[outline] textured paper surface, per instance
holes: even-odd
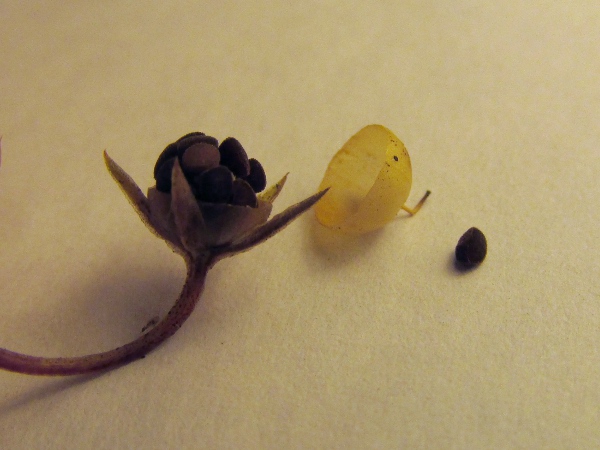
[[[272,240],[213,268],[201,303],[181,331],[144,360],[97,377],[56,379],[0,373],[0,447],[4,449],[62,448],[599,448],[600,444],[600,327],[599,187],[600,153],[600,6],[594,3],[500,2],[254,2],[224,6],[222,2],[108,3],[2,2],[3,37],[0,41],[2,166],[0,170],[0,346],[37,355],[76,355],[105,350],[135,338],[150,319],[165,312],[177,295],[185,274],[182,262],[144,228],[104,169],[101,151],[105,149],[143,187],[151,185],[154,160],[167,143],[194,129],[223,138],[233,134],[265,165],[270,182],[291,171],[275,211],[314,193],[333,153],[366,123],[382,123],[400,136],[411,155],[414,172],[410,205],[428,188],[434,192],[417,217],[401,216],[381,231],[355,239],[343,238],[319,227],[310,212]],[[479,268],[467,273],[456,272],[451,259],[456,241],[472,225],[484,230],[489,242],[488,258]]]

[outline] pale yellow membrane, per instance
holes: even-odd
[[[317,219],[323,225],[343,232],[354,233],[364,233],[382,227],[396,217],[409,195],[412,182],[412,172],[410,158],[404,145],[393,132],[381,125],[370,125],[365,127],[349,139],[331,160],[319,189],[332,188],[314,207]]]

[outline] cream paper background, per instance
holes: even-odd
[[[40,355],[76,355],[106,350],[135,338],[152,317],[166,313],[185,277],[182,262],[144,228],[105,170],[100,153],[105,149],[143,186],[150,186],[153,163],[166,143],[197,129],[222,138],[234,134],[265,167],[271,182],[291,171],[287,186],[276,203],[276,212],[314,192],[332,155],[358,128],[378,122],[395,131],[411,153],[415,179],[409,205],[429,189],[434,192],[417,217],[403,215],[381,231],[357,238],[343,238],[320,228],[311,212],[255,250],[220,263],[210,273],[205,293],[192,317],[176,335],[146,359],[102,375],[61,379],[0,373],[0,447],[4,449],[395,448],[600,448],[600,286],[599,275],[600,65],[600,5],[596,2],[484,2],[462,1],[183,2],[0,2],[0,133],[3,137],[0,176],[0,346]],[[482,228],[489,241],[488,258],[478,269],[465,273],[455,271],[451,254],[460,235],[471,226]]]

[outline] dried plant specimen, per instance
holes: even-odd
[[[239,142],[233,138],[227,138],[219,145],[217,139],[199,132],[186,135],[166,147],[157,160],[154,172],[156,183],[145,195],[129,175],[105,152],[104,157],[107,168],[141,219],[152,232],[166,242],[172,250],[182,256],[187,266],[187,277],[179,297],[165,317],[144,329],[144,333],[137,339],[120,347],[101,353],[76,357],[54,358],[31,356],[0,348],[0,368],[20,373],[43,375],[70,375],[87,373],[113,368],[142,358],[176,332],[191,314],[202,292],[207,273],[219,260],[250,249],[277,233],[322,198],[326,189],[290,207],[269,219],[274,201],[284,186],[287,175],[273,186],[265,190],[266,178],[261,164],[254,159],[250,159]]]

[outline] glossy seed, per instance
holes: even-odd
[[[177,144],[173,143],[167,146],[162,152],[159,156],[154,167],[154,178],[157,179],[158,172],[164,162],[171,158],[175,157],[178,153]],[[172,164],[171,167],[172,169]]]
[[[194,178],[194,187],[198,200],[206,202],[217,203],[226,203],[231,198],[233,189],[233,176],[231,172],[227,167],[222,166],[218,166],[202,173]]]
[[[203,142],[194,144],[186,149],[183,154],[181,160],[181,165],[184,172],[191,175],[198,174],[203,171],[218,166],[220,159],[220,154],[217,147]]]
[[[264,170],[262,166],[258,160],[253,158],[249,160],[250,170],[249,175],[245,178],[255,192],[260,192],[264,190],[266,186],[266,175]]]
[[[244,178],[248,176],[250,172],[250,167],[248,157],[246,152],[238,140],[234,138],[230,137],[223,141],[219,147],[221,157],[220,164],[229,168],[236,177]]]
[[[206,143],[218,147],[218,141],[215,137],[205,135],[201,133],[199,134],[190,133],[190,134],[183,137],[176,142],[178,149],[180,157],[186,149],[195,144],[200,143]]]
[[[170,193],[171,189],[171,179],[174,163],[176,159],[175,157],[170,157],[172,158],[168,159],[161,164],[155,176],[156,182],[156,189],[161,192],[166,193]]]
[[[487,251],[487,242],[484,234],[479,229],[472,227],[463,234],[459,240],[455,250],[455,257],[458,262],[467,267],[471,267],[480,263],[485,259]]]
[[[229,203],[233,205],[244,206],[249,206],[254,208],[258,206],[257,198],[255,193],[252,187],[245,181],[241,179],[236,179],[233,183],[233,190],[231,199]]]

